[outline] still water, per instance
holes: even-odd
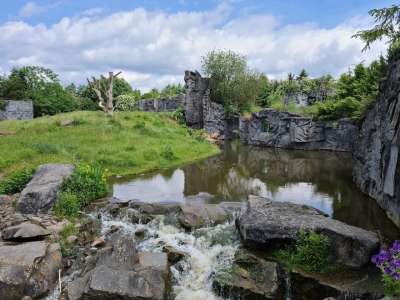
[[[374,201],[359,191],[352,181],[352,160],[350,154],[318,151],[308,151],[286,150],[242,145],[238,143],[228,143],[222,147],[222,154],[181,167],[160,172],[116,180],[113,185],[113,195],[118,198],[130,200],[135,199],[148,202],[193,202],[216,203],[224,201],[242,201],[250,194],[259,195],[278,201],[288,201],[312,206],[326,213],[332,217],[352,225],[379,232],[390,239],[400,238],[398,230]]]

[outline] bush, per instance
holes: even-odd
[[[77,235],[78,231],[75,225],[71,223],[69,223],[65,225],[60,233],[60,238],[59,242],[61,250],[62,256],[64,257],[73,256],[77,254],[77,250],[73,245],[69,245],[67,242],[67,238],[72,235]]]
[[[136,101],[137,100],[134,96],[128,95],[119,95],[115,100],[115,110],[118,111],[133,111],[137,110]]]
[[[35,171],[33,168],[26,168],[19,171],[17,171],[8,176],[6,179],[0,182],[0,194],[13,194],[21,192],[29,182],[32,178]]]
[[[55,207],[55,211],[61,216],[68,216],[73,217],[81,210],[85,208],[88,204],[97,199],[106,195],[108,191],[108,186],[106,180],[104,169],[97,163],[89,165],[87,164],[81,164],[77,166],[73,174],[67,179],[63,183],[60,190]]]
[[[342,100],[336,101],[332,100],[322,103],[316,104],[316,118],[323,120],[336,120],[342,118],[349,117],[356,118],[358,112],[360,111],[361,103],[353,97],[347,97]]]
[[[170,145],[166,145],[163,149],[161,153],[161,156],[166,159],[168,160],[172,160],[176,157],[175,156],[174,152],[171,146]]]
[[[276,254],[279,261],[290,268],[299,266],[310,272],[325,272],[329,265],[328,259],[330,242],[327,236],[313,232],[307,233],[301,230],[298,234],[298,238],[294,246],[283,250],[279,250]]]
[[[185,125],[186,123],[185,115],[185,111],[183,106],[179,106],[172,114],[172,118],[179,124],[181,125]]]

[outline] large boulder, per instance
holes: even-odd
[[[232,265],[217,272],[214,278],[213,287],[217,294],[225,298],[249,300],[254,299],[264,300],[275,299],[283,299],[283,280],[277,263],[268,261],[253,254],[243,249],[241,249],[236,252]]]
[[[182,204],[181,207],[181,211],[178,215],[178,220],[182,226],[188,229],[194,229],[221,224],[228,220],[229,216],[227,212],[223,208],[218,205],[212,204]]]
[[[1,234],[2,239],[8,241],[15,241],[19,242],[36,240],[40,240],[50,234],[50,232],[38,225],[29,222],[25,222],[18,225],[9,227],[3,230]]]
[[[65,179],[73,173],[74,169],[74,165],[62,164],[46,164],[39,167],[31,180],[22,192],[16,206],[16,211],[23,213],[28,213],[47,212],[52,208],[61,185]]]
[[[377,234],[332,219],[315,209],[304,205],[300,205],[287,202],[276,202],[265,198],[254,196],[249,196],[248,200],[242,208],[240,213],[236,220],[237,226],[244,243],[249,246],[254,245],[259,245],[272,246],[275,244],[291,243],[296,242],[299,230],[312,231],[323,234],[329,237],[331,242],[331,250],[332,260],[337,263],[352,267],[359,267],[365,265],[370,261],[370,257],[376,252],[379,247],[379,240]]]
[[[69,299],[74,300],[109,299],[140,300],[163,300],[167,292],[169,271],[167,255],[164,253],[139,253],[136,251],[135,244],[131,238],[125,237],[121,237],[117,232],[109,240],[109,246],[102,250],[94,262],[89,262],[80,276],[68,284],[67,290]]]
[[[43,241],[34,242],[11,245],[0,243],[0,299],[14,300],[20,300],[24,295],[28,295],[32,297],[37,297],[50,291],[54,286],[58,279],[58,271],[62,266],[62,258],[60,248],[58,244],[49,244]]]
[[[389,64],[387,76],[381,85],[377,102],[373,109],[368,112],[362,125],[357,143],[353,153],[354,163],[353,175],[356,183],[362,191],[377,200],[378,204],[386,210],[393,221],[400,227],[400,166],[399,162],[400,130],[400,50],[392,58]]]

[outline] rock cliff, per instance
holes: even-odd
[[[385,209],[393,221],[400,226],[400,168],[398,164],[398,160],[400,141],[400,97],[400,51],[392,57],[389,63],[387,76],[381,84],[377,103],[368,113],[361,127],[359,137],[353,154],[354,160],[354,168],[353,172],[354,180],[361,190],[377,200],[380,206]]]

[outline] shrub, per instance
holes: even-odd
[[[77,212],[85,207],[90,203],[95,200],[106,195],[108,190],[108,186],[107,184],[104,170],[100,164],[96,163],[91,165],[85,164],[81,164],[77,166],[73,174],[67,179],[63,183],[60,190],[55,207],[55,211],[61,216],[68,216],[72,217],[77,214]]]
[[[75,224],[71,223],[69,223],[65,225],[60,233],[60,238],[59,242],[61,250],[62,256],[64,257],[73,256],[77,254],[77,250],[73,245],[69,245],[67,242],[67,238],[72,235],[76,235],[78,232],[77,228],[76,228]]]
[[[294,246],[283,250],[279,250],[276,254],[278,260],[282,263],[290,268],[297,266],[301,267],[308,271],[315,272],[325,272],[329,265],[328,259],[330,242],[327,236],[313,232],[305,232],[301,230],[298,233],[298,238]]]
[[[115,100],[115,110],[118,111],[132,111],[137,110],[136,102],[137,98],[131,95],[119,95]]]
[[[170,145],[166,145],[163,149],[161,153],[161,156],[166,159],[168,160],[172,160],[176,157],[175,156],[174,152],[171,146]]]
[[[40,154],[55,154],[59,153],[59,149],[58,146],[53,144],[38,143],[36,144],[32,144],[31,147],[33,149],[39,153]]]
[[[372,262],[382,271],[382,278],[385,288],[385,294],[388,296],[400,296],[400,241],[395,241],[392,246],[389,250],[381,250],[379,254],[372,256]]]
[[[179,106],[172,114],[172,118],[179,124],[181,125],[185,125],[186,123],[185,115],[184,113],[185,111],[183,106]]]
[[[13,194],[21,192],[27,184],[32,178],[35,171],[33,168],[25,168],[23,169],[15,172],[10,175],[4,180],[0,182],[0,194]]]

